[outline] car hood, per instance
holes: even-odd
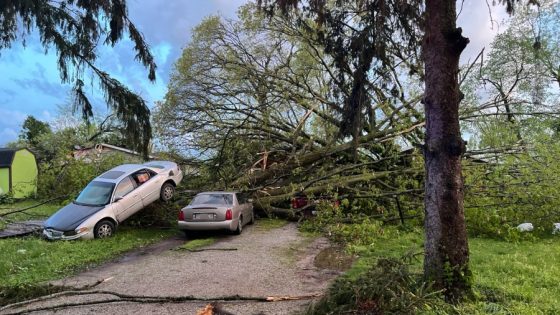
[[[92,215],[105,208],[105,206],[88,206],[71,203],[62,208],[50,217],[48,219],[44,224],[44,228],[50,228],[61,231],[70,231],[75,229],[83,222]]]

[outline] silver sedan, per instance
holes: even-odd
[[[165,161],[153,161],[145,164],[127,164],[116,167],[102,174],[89,183],[73,202],[65,206],[50,217],[44,224],[43,234],[46,238],[67,240],[81,238],[102,238],[112,236],[118,224],[157,200],[168,201],[173,198],[175,186],[179,184],[183,177],[183,173],[176,163]]]
[[[251,200],[246,198],[243,194],[232,192],[217,191],[215,192],[206,192],[197,194],[188,206],[179,211],[178,225],[179,229],[183,230],[187,235],[189,231],[212,230],[228,230],[237,234],[241,234],[244,225],[254,223],[254,212]]]

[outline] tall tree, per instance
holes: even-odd
[[[124,125],[124,132],[132,147],[146,154],[151,136],[150,112],[144,100],[106,72],[96,66],[95,62],[97,58],[96,49],[100,42],[113,47],[126,33],[134,45],[136,57],[148,70],[148,79],[154,82],[156,66],[148,45],[139,31],[129,18],[127,14],[126,0],[92,0],[88,1],[72,0],[38,0],[34,1],[0,1],[0,50],[10,48],[15,41],[25,41],[30,34],[36,31],[45,50],[54,49],[58,57],[58,65],[61,81],[73,85],[74,110],[81,110],[85,120],[93,117],[93,107],[84,90],[86,73],[95,78],[104,94],[107,105]]]
[[[370,193],[374,183],[361,185],[365,180],[363,175],[395,168],[399,147],[393,144],[393,139],[417,141],[413,135],[423,125],[418,95],[411,89],[401,93],[397,81],[407,76],[395,75],[394,85],[375,85],[392,74],[366,74],[362,84],[375,90],[375,94],[368,93],[362,96],[371,104],[363,110],[368,116],[359,127],[361,135],[359,161],[350,158],[353,144],[349,139],[336,139],[340,128],[345,97],[353,92],[351,82],[354,58],[349,57],[337,61],[347,71],[338,75],[333,58],[323,52],[318,34],[313,32],[313,21],[305,20],[300,23],[278,17],[269,20],[252,5],[248,4],[239,10],[239,21],[230,21],[214,17],[207,18],[194,29],[192,39],[177,62],[171,77],[166,100],[156,107],[154,118],[155,129],[165,144],[178,145],[189,155],[204,152],[203,158],[211,158],[205,163],[228,177],[229,185],[261,191],[266,188],[266,196],[258,196],[263,205],[269,201],[278,207],[295,191],[326,193],[326,189],[336,189],[340,192],[351,187],[353,194]],[[347,176],[350,181],[335,180],[340,175]],[[376,139],[367,144],[365,138]]]
[[[461,98],[458,79],[460,55],[468,43],[468,39],[462,36],[462,29],[456,27],[456,10],[455,1],[443,0],[426,0],[424,23],[424,38],[422,44],[422,54],[425,67],[425,89],[424,100],[426,120],[426,136],[424,151],[426,178],[425,191],[425,246],[424,273],[427,278],[435,281],[437,287],[446,289],[446,296],[453,301],[460,298],[464,292],[470,290],[470,272],[468,263],[469,255],[463,203],[463,187],[461,161],[465,148],[465,143],[461,137],[459,122],[459,105]]]
[[[404,51],[402,62],[406,64],[408,56],[421,41],[425,88],[423,101],[425,109],[426,125],[424,152],[426,177],[425,194],[425,230],[426,234],[424,272],[427,279],[434,281],[437,288],[446,289],[445,294],[450,301],[459,300],[470,288],[469,254],[463,205],[463,184],[461,174],[461,159],[465,149],[465,143],[461,137],[459,122],[459,104],[462,98],[458,83],[459,59],[469,40],[462,35],[462,30],[456,26],[456,2],[452,0],[426,0],[400,1],[392,0],[326,1],[322,0],[305,2],[298,0],[260,0],[261,6],[273,15],[278,8],[289,18],[294,11],[304,11],[308,17],[313,18],[323,27],[324,33],[325,52],[333,54],[336,61],[351,57],[354,61],[353,74],[349,79],[353,87],[352,92],[345,100],[345,124],[341,130],[343,135],[352,134],[355,139],[361,135],[356,131],[362,117],[362,110],[367,103],[367,89],[363,84],[368,73],[390,69],[387,52]],[[503,0],[509,13],[513,12],[516,0]],[[413,64],[409,65],[411,71],[419,71]],[[352,5],[359,9],[355,11],[346,9]]]
[[[19,138],[27,143],[32,146],[37,145],[38,139],[41,135],[50,133],[52,132],[49,124],[45,122],[38,120],[32,116],[27,116],[23,123],[22,128],[19,135]]]

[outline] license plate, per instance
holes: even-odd
[[[208,214],[198,213],[193,215],[193,218],[196,219],[202,220],[207,219],[211,220],[214,219],[214,214]]]

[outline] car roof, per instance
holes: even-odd
[[[159,169],[165,169],[176,168],[177,166],[176,162],[158,160],[154,160],[145,163],[142,165],[147,165],[147,166]]]
[[[224,191],[210,191],[208,192],[203,192],[199,193],[199,195],[202,194],[234,194],[238,192]]]
[[[125,177],[141,169],[147,168],[153,170],[150,166],[139,164],[124,164],[116,167],[102,174],[94,179],[94,181],[101,181],[106,182],[117,183],[121,181]]]

